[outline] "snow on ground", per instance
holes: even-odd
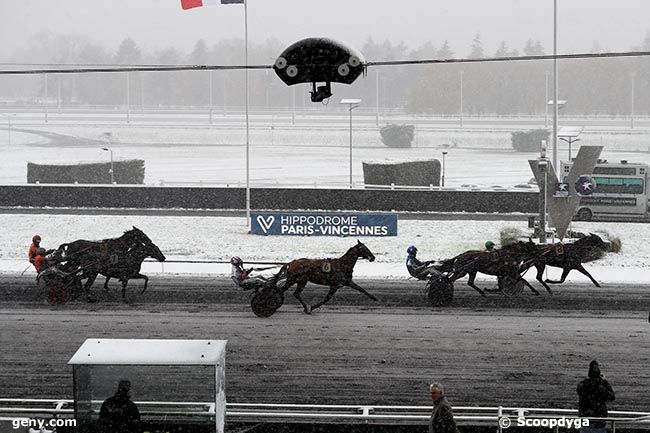
[[[174,183],[240,185],[245,184],[245,136],[242,127],[232,125],[196,128],[185,126],[171,127],[159,126],[155,127],[114,125],[94,126],[54,125],[32,126],[28,128],[92,140],[80,145],[50,144],[37,134],[12,132],[12,151],[0,151],[2,157],[1,184],[25,183],[27,162],[65,164],[84,162],[108,162],[109,154],[100,148],[109,145],[116,160],[145,159],[145,184]],[[362,161],[442,159],[442,151],[447,151],[445,186],[458,187],[465,184],[509,187],[527,182],[532,176],[527,161],[538,156],[536,152],[521,153],[512,151],[509,132],[497,129],[484,131],[420,128],[411,149],[388,148],[381,143],[377,126],[353,131],[353,181],[363,183]],[[279,125],[272,129],[268,126],[251,128],[250,149],[250,173],[252,186],[348,185],[349,180],[349,131],[345,128],[302,125],[297,126]],[[650,134],[595,134],[583,133],[580,144],[606,146],[601,158],[617,161],[623,159],[633,162],[650,162],[647,144],[650,140]],[[568,150],[564,142],[560,142],[559,156],[566,159]]]
[[[21,273],[26,267],[29,273],[34,273],[26,259],[28,247],[33,233],[39,233],[43,238],[43,246],[50,248],[77,239],[99,239],[117,237],[133,226],[140,228],[158,245],[169,260],[209,260],[223,263],[198,264],[144,263],[144,273],[181,273],[227,275],[230,270],[227,262],[232,255],[240,255],[245,261],[272,262],[284,262],[301,257],[323,258],[340,256],[356,242],[356,238],[332,237],[308,237],[258,236],[248,234],[245,219],[240,217],[139,216],[30,215],[0,214],[0,226],[4,228],[0,233],[0,273]],[[360,261],[355,269],[355,275],[362,278],[408,278],[403,262],[408,244],[416,244],[421,259],[449,258],[469,249],[481,249],[486,240],[492,240],[499,244],[500,233],[503,228],[517,228],[523,233],[529,233],[526,221],[485,221],[413,220],[399,220],[397,237],[370,237],[361,239],[377,257],[375,262]],[[619,254],[610,253],[604,258],[586,266],[595,278],[604,282],[650,282],[650,244],[642,240],[650,238],[650,225],[635,223],[574,223],[572,228],[577,231],[601,233],[605,237],[621,239],[623,247]],[[588,282],[587,278],[574,271],[569,276],[570,281]],[[555,268],[547,275],[557,279],[561,272]],[[534,280],[534,271],[529,271],[526,278]]]

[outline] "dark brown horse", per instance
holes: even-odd
[[[589,235],[581,238],[572,243],[562,244],[556,244],[553,246],[538,246],[540,253],[535,258],[533,264],[536,268],[537,272],[536,279],[551,293],[550,287],[545,283],[558,284],[563,283],[571,270],[576,270],[589,278],[597,287],[601,287],[600,285],[583,266],[582,263],[596,260],[602,257],[606,252],[610,250],[610,245],[596,234],[590,233]],[[543,273],[546,266],[558,267],[563,269],[560,281],[543,279]]]
[[[313,259],[301,258],[290,262],[281,268],[279,275],[286,275],[286,282],[278,289],[285,293],[292,285],[297,284],[294,295],[302,305],[305,313],[309,314],[330,300],[339,288],[347,286],[364,294],[376,302],[377,298],[352,281],[353,270],[358,258],[374,261],[375,257],[369,249],[359,241],[356,245],[352,247],[340,258],[326,259]],[[308,282],[331,287],[323,300],[310,307],[300,295]]]
[[[447,272],[449,280],[453,282],[469,274],[467,284],[485,297],[485,291],[474,284],[477,273],[492,275],[508,281],[523,282],[535,295],[539,295],[538,291],[534,288],[521,276],[521,272],[526,269],[523,264],[529,263],[528,267],[533,266],[531,261],[539,252],[534,245],[530,246],[527,242],[520,241],[493,251],[478,251],[474,250],[465,252],[451,259],[445,260],[440,267],[440,272]]]
[[[109,278],[117,278],[122,284],[122,298],[125,299],[126,288],[129,279],[144,279],[145,281],[142,293],[147,290],[148,277],[140,273],[142,263],[146,257],[152,257],[161,262],[165,260],[165,256],[146,234],[138,228],[134,227],[118,238],[96,241],[78,240],[60,246],[59,250],[63,251],[65,264],[61,267],[64,271],[77,273],[79,280],[87,279],[83,287],[88,298],[90,288],[99,274],[106,276],[104,287],[106,290]]]

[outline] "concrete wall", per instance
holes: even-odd
[[[264,210],[339,210],[382,211],[479,212],[493,213],[498,212],[509,213],[513,212],[536,213],[538,208],[538,193],[526,191],[517,192],[499,191],[414,191],[380,190],[257,188],[251,190],[251,204],[253,209]],[[42,185],[17,185],[13,186],[0,186],[0,207],[104,207],[145,209],[149,208],[222,209],[245,209],[245,188],[127,186],[123,185],[107,186],[70,185],[66,186]]]

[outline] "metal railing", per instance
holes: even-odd
[[[228,403],[226,407],[226,418],[227,422],[276,423],[365,424],[404,425],[426,425],[430,420],[431,406],[336,405],[278,404],[243,403]],[[578,419],[577,409],[560,409],[498,406],[488,407],[454,406],[454,417],[459,424],[493,426],[500,432],[503,428],[499,421],[506,416],[516,427],[518,419]],[[0,421],[21,418],[51,417],[60,418],[72,418],[74,414],[73,399],[42,399],[0,398]],[[160,417],[212,422],[215,415],[215,404],[208,402],[166,402],[138,401],[136,403],[144,420],[152,420]],[[628,411],[609,411],[609,418],[598,418],[610,424],[613,433],[619,427],[624,426],[630,429],[650,429],[650,412]],[[93,400],[92,404],[96,413],[101,404],[102,400]]]

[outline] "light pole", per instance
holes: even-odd
[[[463,126],[463,75],[464,71],[460,70],[460,99],[459,116],[460,128],[464,127]]]
[[[442,154],[442,167],[441,186],[444,187],[445,185],[445,166],[446,156],[448,152],[447,151],[443,151]]]
[[[103,147],[102,150],[104,151],[108,151],[110,154],[110,168],[109,173],[110,171],[111,184],[114,184],[114,169],[113,154],[112,149],[111,149],[107,147]]]
[[[351,189],[353,185],[352,170],[352,113],[353,109],[358,107],[361,103],[361,99],[342,99],[339,104],[345,104],[349,106],[349,183]]]
[[[8,146],[11,146],[11,118],[12,116],[16,116],[16,114],[6,114],[7,118],[7,122],[8,140]]]

